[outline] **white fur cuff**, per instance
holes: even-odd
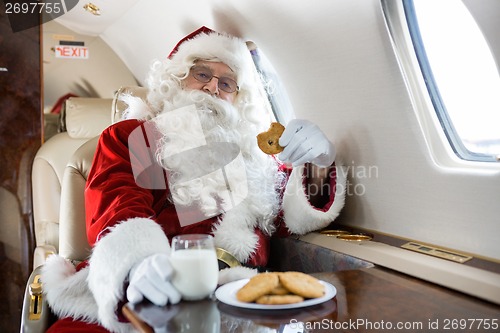
[[[42,268],[42,279],[44,292],[46,295],[49,306],[57,317],[61,318],[66,317],[70,317],[92,323],[97,322],[97,310],[96,303],[88,287],[86,280],[88,273],[88,267],[76,272],[75,268],[69,261],[58,255],[50,255]]]
[[[151,219],[143,218],[133,218],[120,223],[98,241],[94,248],[89,263],[89,272],[87,280],[89,288],[95,297],[98,308],[98,314],[101,324],[112,331],[126,331],[128,325],[118,322],[115,313],[119,302],[124,299],[124,282],[127,277],[132,266],[147,256],[158,253],[164,253],[169,254],[170,250],[169,242],[161,227]]]
[[[219,271],[218,284],[221,285],[231,282],[236,281],[241,279],[250,278],[254,276],[258,273],[257,269],[253,269],[248,267],[242,266],[236,266],[238,267],[226,268]]]
[[[322,211],[315,208],[310,204],[307,198],[303,183],[303,179],[304,165],[293,169],[288,182],[283,200],[283,211],[286,224],[290,232],[302,235],[312,231],[320,229],[325,227],[333,221],[339,214],[344,205],[345,200],[346,182],[346,173],[338,166],[336,166],[336,181],[334,201],[327,211]]]

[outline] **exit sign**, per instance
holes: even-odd
[[[58,58],[62,58],[83,59],[88,59],[89,57],[89,51],[88,47],[81,46],[65,45],[60,45],[55,47],[55,56]]]

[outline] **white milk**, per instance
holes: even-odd
[[[174,270],[174,275],[172,279],[172,283],[179,291],[185,300],[198,300],[209,296],[216,288],[218,280],[218,264],[215,250],[211,249],[184,249],[171,252],[170,260]]]

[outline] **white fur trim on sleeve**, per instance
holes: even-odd
[[[54,313],[59,318],[70,317],[92,323],[97,323],[97,309],[95,300],[88,288],[86,280],[88,273],[88,267],[84,268],[77,272],[74,266],[69,261],[58,255],[50,255],[42,268],[42,275],[43,289],[50,307]]]
[[[346,180],[346,173],[342,171],[342,167],[336,166],[336,190],[333,203],[329,209],[324,212],[313,207],[309,202],[306,195],[303,183],[303,179],[304,165],[293,169],[286,188],[283,200],[283,211],[286,225],[290,232],[302,235],[312,231],[320,229],[325,227],[333,221],[339,214],[344,205],[345,200]]]
[[[226,268],[219,271],[218,284],[221,285],[241,279],[250,278],[254,276],[259,272],[255,269],[243,266],[237,266],[230,268]]]
[[[239,262],[245,262],[254,251],[259,238],[254,231],[255,226],[251,224],[255,223],[255,219],[252,215],[248,214],[248,211],[245,207],[245,202],[242,202],[237,209],[233,209],[227,212],[219,223],[214,225],[213,231],[214,239],[216,246],[220,247],[230,252]]]
[[[169,253],[170,249],[169,242],[160,225],[150,219],[144,218],[131,218],[113,227],[111,231],[99,240],[95,246],[89,261],[89,272],[87,280],[89,287],[95,298],[98,308],[98,316],[101,324],[112,331],[123,332],[130,329],[130,325],[118,322],[116,312],[118,303],[125,298],[124,293],[124,283],[132,266],[147,256],[157,253]]]

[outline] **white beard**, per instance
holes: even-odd
[[[279,172],[277,162],[259,150],[256,141],[257,130],[253,124],[242,119],[238,110],[229,103],[200,91],[187,91],[179,90],[172,103],[164,104],[163,110],[153,120],[163,137],[159,145],[157,159],[167,172],[170,191],[178,213],[186,212],[187,220],[179,219],[182,225],[192,224],[214,216],[222,214],[219,224],[213,228],[217,243],[217,232],[229,227],[224,225],[228,219],[240,220],[236,224],[251,231],[255,242],[253,230],[258,227],[269,235],[274,231],[273,222],[279,209],[279,195],[277,190],[283,183],[283,174]],[[248,250],[231,249],[237,252],[243,252],[239,259],[246,259]],[[192,211],[196,207],[202,213],[194,216]]]

